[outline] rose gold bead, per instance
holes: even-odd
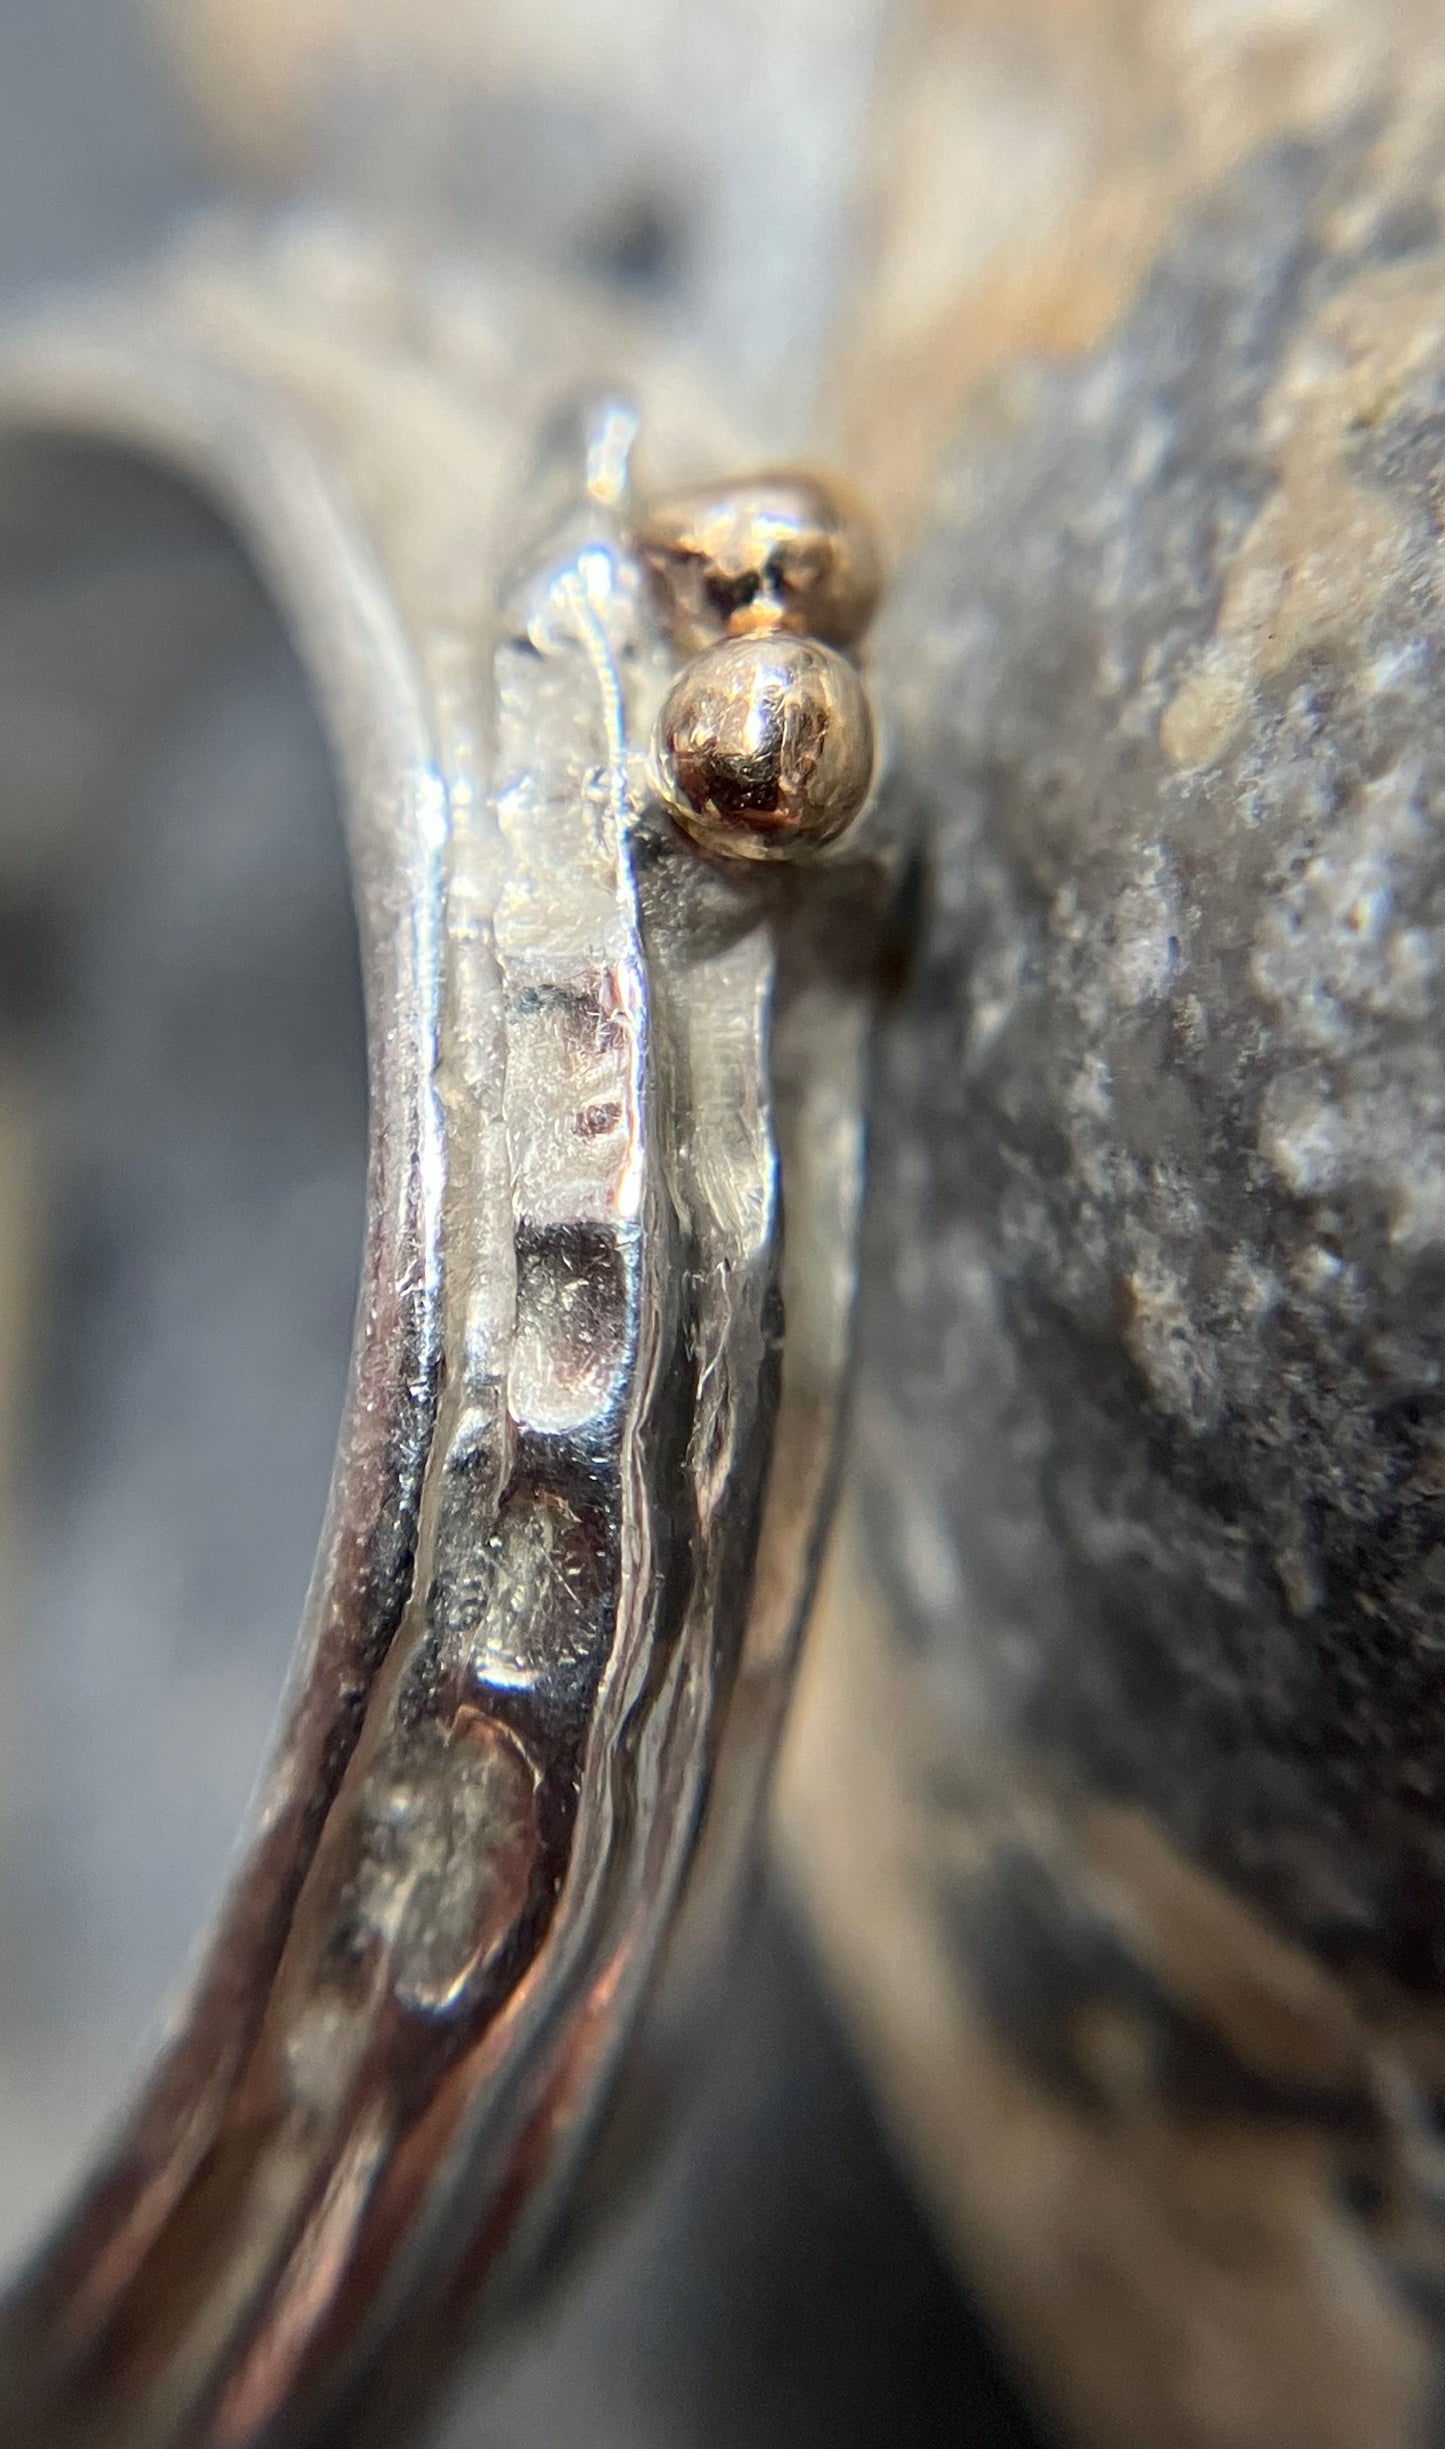
[[[724,856],[766,861],[803,857],[837,838],[855,818],[867,797],[874,757],[871,714],[859,676],[843,657],[813,639],[778,635],[726,640],[697,657],[681,674],[663,706],[654,740],[654,766],[661,794],[677,822],[702,848]]]
[[[880,585],[879,558],[872,530],[861,509],[844,489],[807,474],[776,473],[678,495],[655,505],[639,527],[638,544],[677,645],[691,654],[725,637],[790,630],[845,648],[859,639],[874,610]]]

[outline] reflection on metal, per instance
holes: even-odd
[[[628,534],[629,411],[565,420],[524,488],[519,420],[579,367],[574,333],[468,352],[467,338],[514,311],[503,296],[429,298],[314,238],[187,258],[112,311],[23,337],[0,367],[0,423],[97,437],[177,463],[232,516],[300,642],[344,780],[367,992],[372,1099],[369,1223],[351,1388],[333,1494],[281,1739],[219,1927],[146,2094],[94,2183],[0,2317],[0,2435],[12,2449],[389,2440],[477,2298],[529,2258],[581,2156],[706,1838],[664,1993],[702,1953],[745,1848],[816,1556],[846,1339],[861,1158],[860,1063],[885,861],[876,814],[847,859],[809,876],[708,867],[649,801],[644,746],[676,668]]]
[[[875,761],[871,712],[860,678],[843,656],[812,638],[784,635],[729,638],[698,656],[679,677],[659,714],[653,758],[658,788],[675,820],[699,846],[720,856],[767,860],[808,858],[847,833],[866,803]]]
[[[844,649],[855,646],[875,612],[880,586],[879,556],[870,521],[845,489],[807,473],[786,471],[724,486],[697,488],[650,506],[639,525],[639,547],[677,644],[693,654],[727,637],[792,631]]]

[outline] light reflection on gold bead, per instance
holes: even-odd
[[[638,548],[652,578],[676,645],[691,654],[725,637],[790,630],[845,648],[860,638],[875,608],[880,584],[879,558],[871,526],[846,489],[808,474],[776,473],[683,493],[654,505],[638,530]]]
[[[654,740],[654,766],[660,792],[678,824],[702,847],[718,855],[756,860],[801,858],[835,840],[857,816],[867,797],[875,752],[867,697],[855,670],[841,655],[813,639],[783,634],[725,641],[697,657],[683,670],[663,706]]]

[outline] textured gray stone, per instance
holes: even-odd
[[[1259,160],[1204,212],[1156,274],[1118,341],[1095,360],[1019,389],[1005,434],[962,459],[885,632],[911,762],[934,808],[935,849],[917,969],[883,1055],[862,1443],[877,1551],[960,1737],[988,1735],[1090,1791],[1148,1807],[1183,1851],[1368,1990],[1435,1999],[1445,1988],[1445,748],[1439,510],[1445,487],[1445,260],[1426,167],[1381,173],[1363,132]]]

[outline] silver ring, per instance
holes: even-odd
[[[883,799],[813,871],[706,859],[654,802],[647,741],[678,666],[631,537],[627,465],[641,412],[610,398],[559,426],[539,458],[526,429],[575,374],[573,336],[501,351],[493,378],[455,335],[467,318],[363,255],[295,236],[192,250],[129,291],[14,338],[0,359],[0,434],[77,433],[179,468],[232,522],[298,642],[342,781],[367,1001],[371,1112],[367,1239],[350,1382],[331,1499],[279,1738],[223,1909],[145,2092],[92,2180],[0,2313],[0,2436],[11,2449],[388,2441],[475,2306],[499,2303],[544,2242],[644,2026],[662,2032],[713,1946],[748,1849],[826,1515],[852,1297],[871,969],[893,860]]]

